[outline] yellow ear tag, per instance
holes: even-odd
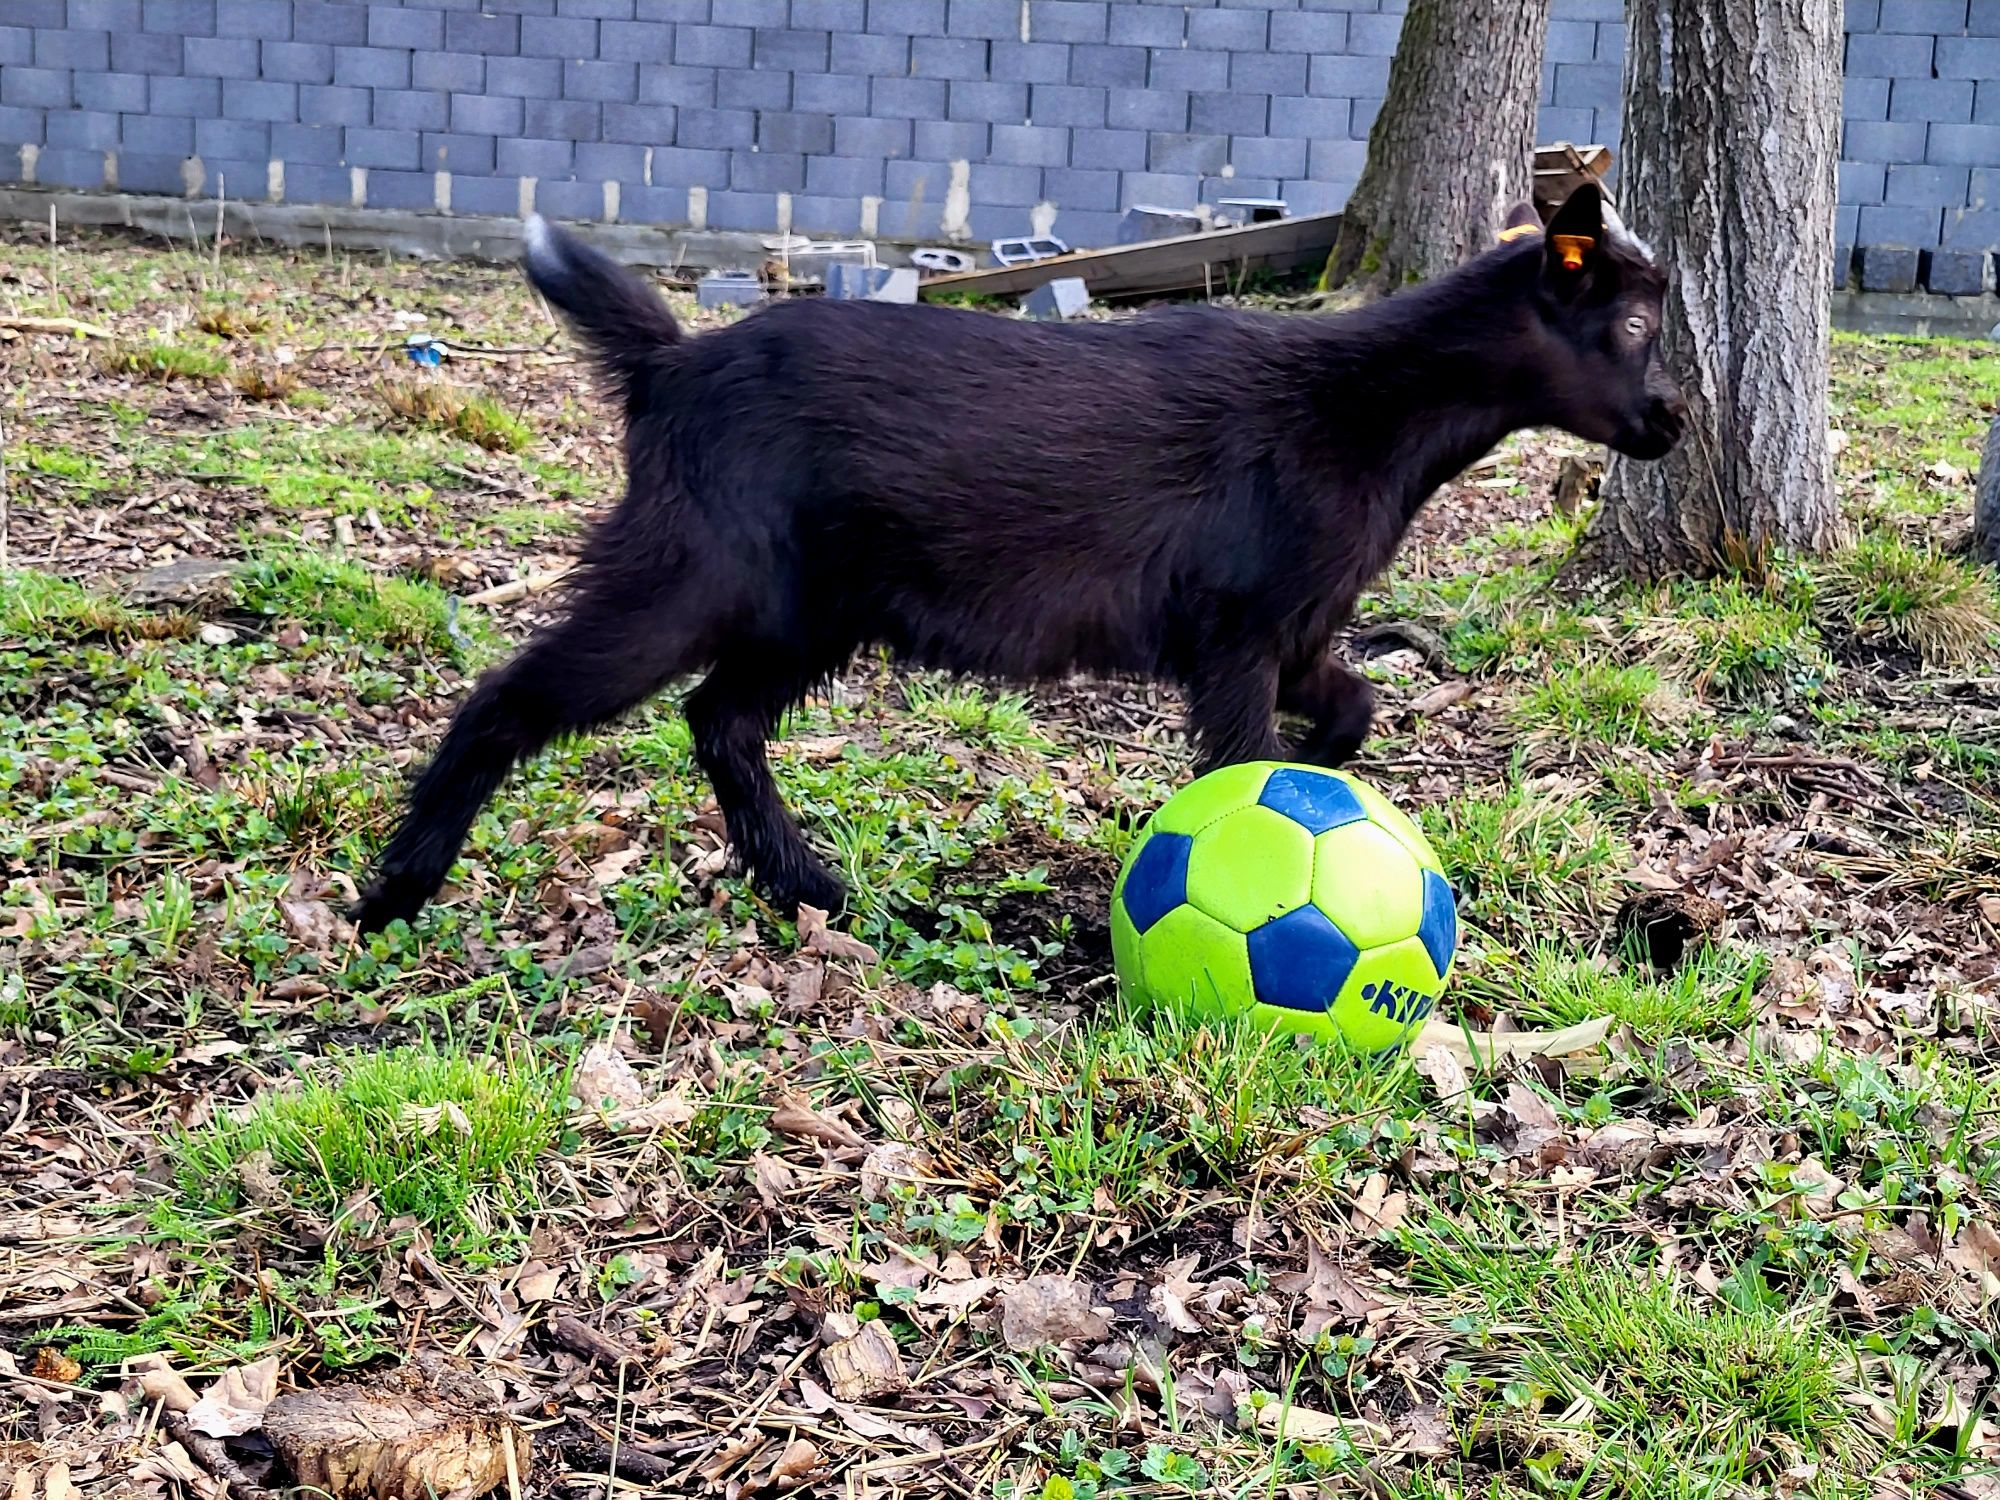
[[[1530,225],[1519,225],[1507,229],[1499,233],[1497,237],[1498,242],[1507,243],[1527,236],[1542,233],[1538,227]]]
[[[1552,237],[1552,243],[1565,270],[1578,271],[1583,268],[1585,254],[1594,247],[1595,241],[1589,237],[1569,235],[1557,235]]]

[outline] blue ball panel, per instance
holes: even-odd
[[[1260,803],[1293,819],[1315,836],[1342,825],[1363,820],[1368,815],[1349,787],[1339,777],[1292,768],[1281,768],[1271,774],[1259,799]]]
[[[1418,935],[1429,954],[1440,979],[1445,975],[1455,953],[1458,937],[1454,894],[1448,882],[1436,872],[1427,869],[1423,872],[1424,890],[1424,908]]]
[[[1357,948],[1318,907],[1306,905],[1259,927],[1248,935],[1248,951],[1256,999],[1262,1003],[1302,1011],[1325,1012],[1339,994],[1360,956]]]
[[[1142,935],[1166,914],[1186,902],[1188,864],[1193,842],[1190,835],[1160,832],[1150,837],[1131,866],[1123,890],[1123,902],[1136,930]]]

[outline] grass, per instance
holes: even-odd
[[[1578,745],[1588,741],[1609,746],[1636,744],[1657,747],[1674,742],[1692,715],[1691,706],[1665,683],[1656,669],[1646,665],[1616,666],[1599,662],[1585,662],[1556,668],[1523,697],[1516,712],[1520,722],[1540,732],[1565,738]]]
[[[385,648],[412,648],[453,656],[484,629],[475,619],[456,620],[453,599],[428,581],[376,575],[358,562],[312,553],[283,551],[248,564],[234,579],[235,596],[244,608],[273,619],[309,622],[314,628]]]
[[[0,642],[28,640],[57,643],[78,642],[102,638],[117,641],[183,639],[194,634],[198,621],[178,611],[156,613],[135,609],[114,598],[93,591],[75,582],[33,569],[20,569],[0,576]]]
[[[1744,1034],[1757,1010],[1756,989],[1767,965],[1757,953],[1708,946],[1670,975],[1655,975],[1640,966],[1579,953],[1569,945],[1542,941],[1517,958],[1498,955],[1467,987],[1489,1006],[1529,1024],[1562,1027],[1608,1015],[1648,1045],[1684,1038],[1730,1039]]]
[[[120,342],[108,345],[100,357],[100,365],[108,373],[134,376],[142,379],[159,381],[220,379],[229,374],[230,364],[226,356],[212,349],[155,339],[143,342]]]
[[[538,1158],[555,1145],[561,1132],[566,1083],[563,1071],[519,1052],[502,1057],[422,1044],[370,1054],[338,1055],[302,1073],[295,1088],[268,1092],[235,1119],[220,1120],[181,1136],[170,1145],[183,1214],[233,1216],[275,1189],[283,1198],[349,1223],[410,1218],[432,1229],[449,1253],[498,1248],[515,1234],[514,1222],[537,1205],[533,1184]]]
[[[379,399],[395,418],[411,426],[444,433],[491,452],[521,453],[531,446],[535,437],[533,426],[522,417],[509,411],[490,394],[457,387],[440,379],[409,378],[382,382],[379,388]]]
[[[1614,837],[1587,805],[1558,787],[1532,787],[1525,777],[1494,795],[1461,793],[1422,810],[1422,827],[1465,901],[1468,915],[1495,930],[1532,933],[1551,917],[1595,917],[1608,901],[1616,847]]]
[[[1852,549],[1836,554],[1821,566],[1817,583],[1818,605],[1827,628],[1841,630],[1862,644],[1911,652],[1927,666],[1959,665],[1990,656],[2000,635],[2000,598],[1985,571],[1924,544],[1912,544],[1889,532],[1876,530],[1865,535]]]

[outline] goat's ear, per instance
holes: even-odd
[[[1496,238],[1500,243],[1510,243],[1532,234],[1540,234],[1542,227],[1540,216],[1532,204],[1524,202],[1516,204],[1509,212]]]
[[[1571,194],[1546,226],[1544,273],[1558,289],[1572,292],[1580,287],[1604,245],[1603,196],[1595,183],[1585,183]]]

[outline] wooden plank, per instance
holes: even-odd
[[[1024,266],[973,271],[927,278],[919,289],[925,298],[954,294],[1018,296],[1056,278],[1082,278],[1094,298],[1107,298],[1209,288],[1223,290],[1253,270],[1292,270],[1323,262],[1338,233],[1339,213],[1302,216],[1067,255]]]

